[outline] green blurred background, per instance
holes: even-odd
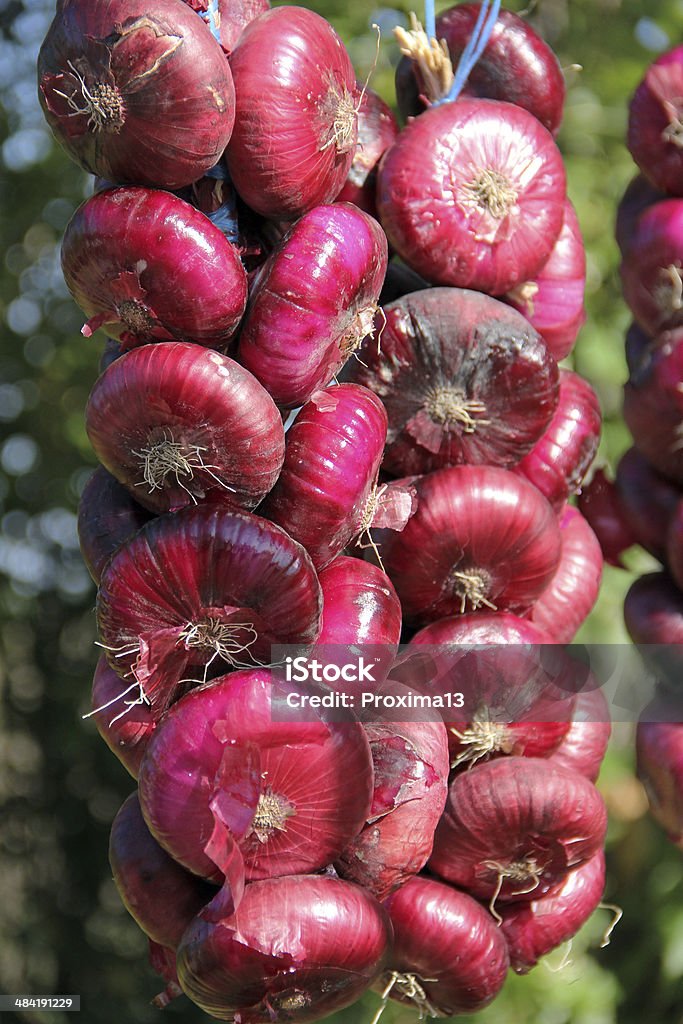
[[[69,298],[59,271],[59,238],[72,212],[88,193],[87,179],[53,144],[35,99],[35,59],[55,7],[51,0],[0,0],[0,86],[3,273],[0,290],[0,727],[0,993],[80,993],[86,1024],[142,1023],[159,1019],[148,1001],[162,987],[146,964],[146,942],[122,907],[110,877],[107,857],[108,825],[133,783],[102,743],[91,722],[84,722],[95,660],[94,589],[80,560],[74,524],[78,495],[95,462],[83,428],[84,405],[95,376],[102,340],[85,341],[79,334],[82,317]],[[612,465],[629,444],[620,416],[621,388],[626,377],[622,338],[630,317],[620,299],[613,228],[616,204],[634,170],[624,146],[628,99],[651,59],[683,37],[683,0],[541,0],[529,17],[558,52],[570,86],[560,142],[567,164],[570,195],[577,208],[588,251],[588,319],[571,364],[597,387],[606,421],[600,459]],[[498,1000],[476,1018],[489,1024],[675,1024],[683,1021],[683,860],[647,816],[644,795],[633,774],[632,729],[618,727],[599,783],[610,809],[607,898],[621,905],[625,914],[607,949],[597,948],[611,916],[599,911],[573,944],[569,963],[561,968],[562,950],[525,978],[512,977]],[[371,85],[393,103],[393,66],[398,58],[390,28],[406,21],[410,3],[387,7],[336,0],[318,0],[310,6],[333,22],[349,47],[360,79],[369,72],[375,53],[374,21],[382,27],[381,52]],[[580,638],[605,644],[625,641],[620,605],[632,573],[607,569],[601,598]],[[331,1020],[369,1024],[379,1001],[372,996]],[[164,1012],[170,1020],[190,1023],[209,1019],[182,998]],[[61,1014],[7,1014],[3,1019],[54,1024]],[[383,1020],[414,1022],[413,1011],[391,1006]],[[628,555],[630,570],[640,572],[650,564],[641,552]],[[524,2],[506,4],[519,12]]]

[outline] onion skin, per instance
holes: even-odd
[[[596,603],[602,578],[603,558],[599,541],[588,523],[576,508],[567,505],[559,521],[562,544],[561,559],[553,580],[535,603],[530,613],[531,620],[547,633],[555,643],[570,643]]]
[[[530,901],[543,896],[562,883],[571,869],[585,862],[600,849],[604,841],[607,819],[602,799],[592,784],[580,774],[558,767],[549,758],[507,757],[476,765],[469,771],[456,774],[451,784],[444,814],[435,834],[434,850],[428,866],[438,876],[465,889],[479,899],[505,902]],[[530,865],[525,878],[505,875],[519,864]]]
[[[549,584],[560,562],[561,536],[550,505],[534,487],[505,469],[487,466],[455,466],[417,479],[418,508],[401,533],[377,531],[382,560],[401,600],[405,620],[420,625],[451,615],[493,606],[499,611],[526,612]]]
[[[656,473],[646,458],[635,448],[631,448],[622,457],[617,467],[615,481],[620,509],[628,526],[633,533],[636,542],[661,562],[666,562],[666,536],[670,521],[682,496],[680,489]]]
[[[464,289],[435,288],[413,292],[385,307],[380,347],[370,338],[363,345],[358,360],[347,363],[343,376],[373,390],[384,401],[389,419],[388,441],[382,468],[400,476],[424,473],[461,463],[512,466],[532,448],[550,422],[558,400],[558,368],[538,335],[522,316],[490,296]]]
[[[624,350],[627,366],[630,374],[636,374],[641,364],[649,358],[653,345],[653,339],[643,331],[634,320],[629,327],[626,333],[624,343]]]
[[[630,182],[624,192],[618,204],[615,228],[615,235],[622,257],[626,258],[631,247],[633,237],[637,223],[642,213],[659,200],[667,198],[667,194],[657,189],[642,175],[638,174]]]
[[[369,390],[353,384],[343,384],[316,392],[299,413],[288,433],[283,469],[275,486],[260,510],[306,548],[317,570],[330,563],[354,537],[371,524],[364,522],[369,499],[377,478],[386,435],[386,413],[381,401]]]
[[[234,1020],[238,1024],[272,1024],[273,1019],[306,1024],[354,1002],[385,968],[392,933],[390,921],[382,906],[360,887],[333,877],[296,875],[249,884],[235,915],[214,925],[199,915],[187,930],[178,950],[178,976],[184,992],[207,1013],[220,1020]]]
[[[681,424],[683,420],[683,392],[679,385],[683,377],[683,330],[679,329],[666,334],[624,385],[623,413],[625,421],[633,437],[634,445],[654,469],[678,485],[683,485],[683,449],[681,445]]]
[[[523,18],[509,10],[501,10],[488,42],[468,78],[461,95],[503,100],[523,107],[536,117],[549,131],[556,135],[561,123],[565,93],[564,77],[556,55]],[[445,39],[454,68],[472,34],[481,4],[460,3],[439,15],[436,20],[436,39]],[[421,78],[412,61],[405,57],[399,61],[396,72],[396,91],[398,106],[404,118],[421,114],[425,104],[419,95],[425,91]]]
[[[248,880],[320,870],[332,861],[360,831],[369,815],[373,789],[372,761],[369,743],[361,725],[354,720],[325,721],[325,713],[310,709],[307,720],[286,721],[286,694],[311,691],[294,684],[274,681],[267,669],[232,673],[191,692],[169,710],[149,744],[139,775],[141,807],[149,828],[161,845],[189,870],[213,880],[220,880],[220,873],[204,848],[213,828],[213,797],[221,792],[220,774],[225,757],[236,756],[237,796],[251,812],[237,837]],[[273,797],[284,802],[281,807],[267,808]],[[248,757],[254,756],[254,765],[251,771]]]
[[[175,949],[189,923],[214,896],[215,889],[189,873],[173,860],[159,845],[149,831],[142,816],[137,792],[127,798],[114,819],[110,835],[109,858],[115,884],[126,908],[149,938],[161,945]]]
[[[641,717],[636,729],[636,772],[647,793],[652,815],[674,843],[683,850],[683,718],[677,721],[665,720],[672,717],[670,708],[666,719],[658,722],[656,709],[650,708],[647,713],[648,717]]]
[[[240,195],[253,210],[272,219],[294,220],[315,206],[332,201],[341,190],[352,163],[357,141],[357,116],[355,110],[359,96],[352,63],[336,31],[320,15],[304,8],[287,5],[265,12],[246,27],[229,59],[236,90],[235,124],[226,155],[230,175]]]
[[[536,486],[558,512],[570,497],[576,494],[597,452],[601,431],[601,412],[598,398],[591,385],[575,372],[562,368],[560,372],[558,404],[551,420],[543,434],[532,449],[514,470]]]
[[[390,242],[404,261],[431,283],[476,289],[500,296],[534,277],[550,254],[562,228],[566,182],[561,156],[547,130],[531,115],[519,107],[498,101],[461,98],[456,102],[431,107],[405,127],[383,157],[379,168],[377,205],[381,220]],[[499,187],[492,184],[501,178],[506,191],[498,196]],[[485,172],[491,176],[491,182],[475,177]],[[495,195],[485,198],[489,188]]]
[[[234,508],[253,509],[275,484],[285,457],[285,439],[281,416],[272,399],[251,374],[234,360],[201,346],[179,342],[135,348],[116,361],[96,380],[86,408],[86,430],[97,457],[143,506],[158,514],[208,501]],[[180,446],[180,454],[168,453],[168,445]]]
[[[222,643],[237,660],[269,661],[271,643],[313,643],[318,637],[322,599],[314,568],[304,549],[274,524],[246,513],[234,513],[201,505],[153,520],[116,553],[103,575],[98,596],[97,611],[100,636],[110,664],[121,675],[137,681],[157,720],[179,692],[178,679],[186,679],[189,666],[204,666],[216,659]],[[231,631],[227,639],[215,640],[215,630],[206,629],[206,643],[199,646],[195,628],[216,624]]]
[[[603,896],[605,880],[605,861],[603,851],[598,851],[594,856],[570,873],[561,889],[556,893],[528,903],[508,906],[501,909],[502,922],[501,930],[507,942],[512,970],[519,974],[526,974],[536,965],[539,959],[575,935],[599,905]]]
[[[236,248],[202,213],[170,193],[130,186],[96,193],[77,209],[66,228],[61,251],[63,276],[73,297],[89,319],[81,332],[88,336],[105,323],[108,333],[122,342],[125,349],[152,341],[179,340],[219,347],[230,339],[246,307],[247,279]]]
[[[392,144],[399,132],[399,127],[391,108],[372,89],[364,88],[358,108],[358,145],[345,183],[336,198],[336,202],[350,202],[372,216],[377,217],[375,193],[378,163],[385,150]]]
[[[393,584],[383,571],[370,563],[346,556],[339,556],[318,574],[323,597],[323,609],[318,644],[363,645],[385,645],[393,649],[392,658],[400,640],[401,630],[401,606]]]
[[[645,574],[634,581],[628,591],[624,600],[624,617],[626,628],[633,642],[639,646],[639,653],[650,669],[656,673],[659,682],[671,692],[681,693],[681,681],[683,674],[683,594],[667,572]]]
[[[410,880],[389,897],[385,904],[389,912],[394,930],[394,944],[390,968],[404,975],[415,975],[432,1008],[441,1016],[471,1012],[481,1009],[493,1000],[503,986],[509,963],[506,941],[489,913],[469,895],[435,879],[419,876]],[[415,1001],[402,994],[398,984],[391,991],[392,998],[415,1005]]]
[[[646,333],[654,336],[663,331],[683,326],[683,306],[681,302],[681,262],[683,255],[683,199],[663,199],[652,205],[640,216],[634,229],[630,246],[621,263],[621,278],[624,298],[635,318]]]
[[[87,5],[73,0],[62,0],[41,48],[38,63],[39,97],[46,119],[58,141],[85,170],[113,181],[138,183],[170,189],[187,185],[217,163],[230,138],[235,114],[235,96],[231,73],[218,43],[205,31],[191,11],[173,0],[160,0],[152,8],[135,0],[88,0]],[[73,107],[60,93],[73,97]],[[89,106],[88,93],[98,101]],[[192,142],[188,146],[187,133],[191,128]],[[98,88],[109,91],[99,98]]]
[[[99,583],[102,572],[112,556],[122,543],[139,530],[151,517],[150,513],[135,501],[129,492],[101,465],[93,473],[82,492],[78,507],[78,533],[81,555],[94,582]]]
[[[648,68],[630,103],[627,143],[631,155],[641,171],[655,187],[670,195],[683,196],[683,45],[679,45],[658,57]]]
[[[149,707],[142,702],[126,706],[124,694],[129,685],[107,664],[106,658],[102,655],[98,661],[93,680],[91,705],[93,710],[103,708],[92,716],[101,737],[133,778],[137,779],[142,758],[156,724]],[[116,701],[105,709],[103,705]]]
[[[614,482],[608,478],[603,469],[597,469],[592,475],[589,483],[583,486],[579,498],[578,506],[582,514],[595,534],[600,544],[604,559],[608,564],[623,568],[622,554],[637,541],[625,519]]]
[[[579,773],[592,782],[597,780],[607,747],[611,731],[611,724],[609,707],[603,691],[598,687],[581,691],[577,695],[573,718],[568,731],[558,747],[551,756],[552,762],[562,767]]]
[[[280,406],[299,407],[319,388],[328,383],[373,327],[373,319],[387,264],[387,240],[377,221],[350,203],[320,205],[302,216],[290,230],[262,269],[251,292],[247,311],[240,334],[239,357],[244,366],[256,376]]]

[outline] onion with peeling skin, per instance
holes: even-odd
[[[626,257],[631,246],[634,232],[641,214],[657,201],[667,198],[667,194],[655,188],[646,178],[639,174],[632,179],[625,190],[618,204],[615,228],[615,235],[622,257]]]
[[[239,357],[244,366],[254,374],[280,406],[298,407],[333,377],[366,336],[374,333],[374,318],[387,263],[387,245],[385,235],[377,221],[350,203],[317,206],[302,216],[290,230],[262,268],[252,289],[239,340]]]
[[[628,369],[630,374],[636,374],[641,364],[649,358],[651,351],[654,346],[654,341],[634,320],[629,327],[625,335],[624,346],[626,360]]]
[[[389,653],[392,659],[399,642],[401,631],[401,609],[398,597],[391,581],[383,571],[370,563],[347,556],[339,556],[318,574],[323,598],[323,609],[318,644],[369,645],[384,645],[391,649]]]
[[[611,733],[611,722],[609,706],[602,690],[598,686],[580,691],[577,695],[573,717],[568,730],[557,749],[551,755],[552,762],[562,767],[580,773],[592,782],[597,780]]]
[[[366,87],[362,91],[357,113],[358,119],[358,143],[346,181],[336,198],[336,202],[351,202],[370,215],[377,217],[375,193],[378,163],[384,152],[395,139],[399,131],[399,126],[391,109],[378,94]]]
[[[77,209],[65,230],[61,252],[63,276],[74,299],[89,319],[81,331],[87,337],[102,326],[126,348],[149,342],[175,340],[220,347],[229,341],[245,310],[248,281],[237,250],[207,217],[171,193],[129,186],[96,193]]]
[[[86,407],[86,430],[97,457],[139,503],[154,512],[166,512],[208,501],[238,510],[254,508],[270,490],[280,474],[285,454],[285,438],[281,416],[271,397],[249,371],[230,358],[198,345],[171,342],[134,349],[113,363],[96,381]]]
[[[99,583],[102,572],[112,556],[124,541],[137,532],[151,517],[151,513],[135,501],[127,489],[120,484],[108,471],[101,466],[95,470],[83,489],[78,506],[78,534],[81,553],[87,569],[95,583]]]
[[[650,64],[630,103],[627,144],[632,157],[643,173],[657,188],[672,195],[683,196],[683,45],[679,45],[661,55]]]
[[[187,996],[212,1017],[247,1024],[271,1024],[275,1020],[307,1024],[355,1002],[386,966],[392,935],[391,925],[385,910],[373,897],[358,886],[330,876],[296,875],[249,884],[235,915],[213,923],[203,911],[187,929],[178,950],[177,964],[180,983]]]
[[[655,470],[677,484],[683,484],[683,363],[683,329],[680,328],[667,334],[632,374],[624,386],[623,414],[626,424],[631,432],[635,446]]]
[[[666,536],[670,521],[683,494],[680,488],[662,477],[654,470],[647,459],[635,448],[631,448],[622,456],[617,467],[615,482],[620,509],[626,522],[634,535],[635,541],[662,563],[666,560]]]
[[[460,463],[512,466],[531,449],[548,425],[558,402],[558,368],[537,333],[522,316],[492,297],[464,289],[438,288],[414,292],[385,307],[380,347],[369,338],[361,348],[358,361],[347,363],[343,376],[369,388],[383,399],[389,419],[388,441],[382,468],[399,476],[423,473]]]
[[[133,682],[129,692],[133,695],[128,703],[122,695],[122,679],[108,664],[103,654],[98,661],[93,680],[91,704],[93,709],[92,716],[101,737],[133,778],[137,779],[142,758],[156,724],[150,708],[147,704],[136,699],[133,691],[139,690],[137,682]]]
[[[649,207],[639,218],[634,229],[630,246],[622,260],[621,275],[623,296],[633,315],[645,332],[653,336],[663,331],[683,326],[683,199],[663,199]]]

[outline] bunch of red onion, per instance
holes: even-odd
[[[342,42],[327,21],[302,7],[219,0],[159,0],[151,13],[137,0],[63,0],[41,50],[38,82],[46,118],[62,145],[98,180],[66,229],[62,250],[65,280],[85,316],[84,336],[104,328],[110,339],[85,412],[88,435],[100,464],[83,492],[79,512],[80,547],[96,584],[100,659],[92,684],[92,712],[101,735],[138,783],[111,827],[110,860],[123,902],[150,940],[151,963],[167,982],[159,1006],[182,993],[218,1020],[311,1022],[354,1002],[368,988],[433,1017],[477,1010],[495,998],[510,967],[521,973],[574,934],[602,899],[605,808],[594,785],[610,732],[604,697],[563,652],[597,600],[603,558],[592,529],[572,503],[597,449],[602,417],[590,384],[558,364],[572,349],[584,318],[585,253],[555,136],[562,116],[564,82],[556,57],[523,19],[490,2],[459,4],[428,27],[402,31],[396,96],[406,125],[356,77]],[[397,701],[424,697],[438,678],[467,689],[467,711],[367,719],[336,703],[344,687],[329,680],[312,689],[283,681],[272,665],[275,644],[310,652],[374,650],[375,691]],[[287,715],[291,695],[311,700],[307,717]]]

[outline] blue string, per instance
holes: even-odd
[[[478,16],[471,35],[460,57],[451,88],[447,96],[436,103],[451,102],[456,100],[465,84],[472,70],[480,58],[488,43],[499,14],[501,0],[482,0]]]
[[[218,227],[233,244],[238,244],[239,236],[238,216],[235,191],[231,183],[230,176],[224,164],[219,163],[205,173],[205,177],[227,182],[228,186],[224,191],[225,200],[215,212],[207,215],[213,224]]]
[[[425,0],[425,29],[428,39],[436,38],[435,17],[435,4],[434,0]]]
[[[221,42],[220,31],[218,25],[218,18],[219,14],[218,9],[218,4],[219,0],[209,0],[208,11],[208,23],[211,31],[214,37],[219,43]]]

